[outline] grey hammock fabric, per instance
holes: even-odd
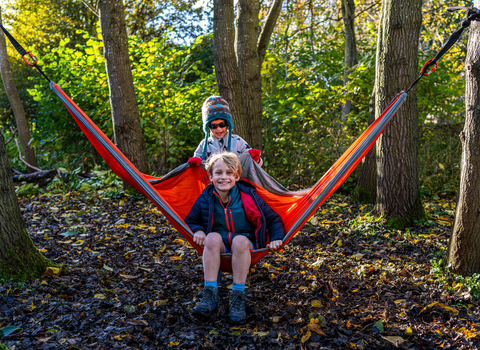
[[[288,190],[272,177],[252,159],[249,153],[246,153],[238,155],[242,166],[242,173],[241,177],[257,184],[271,193],[287,197],[296,197],[304,195],[309,190],[295,191],[290,191]],[[179,175],[190,166],[187,162],[176,168],[160,179],[150,181],[151,184],[157,184],[171,178]],[[201,167],[205,169],[203,161]]]

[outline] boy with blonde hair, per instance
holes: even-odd
[[[251,261],[251,250],[267,247],[275,251],[281,246],[285,231],[283,222],[279,215],[265,202],[257,195],[255,187],[246,181],[240,180],[240,176],[242,171],[240,161],[235,154],[228,152],[213,155],[207,162],[206,167],[211,184],[206,187],[193,206],[185,221],[194,234],[194,243],[204,246],[203,257],[204,277],[205,285],[201,302],[193,308],[193,315],[207,320],[214,315],[218,308],[218,297],[217,278],[222,253],[232,253],[233,288],[230,294],[228,320],[234,324],[244,324],[246,319],[245,306],[245,284]]]

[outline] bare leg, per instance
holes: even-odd
[[[220,267],[220,254],[225,253],[225,247],[222,240],[221,235],[215,232],[211,232],[206,236],[203,256],[204,278],[205,281],[216,281],[218,276],[218,272]]]
[[[232,259],[233,281],[240,284],[245,284],[246,280],[249,270],[251,262],[251,255],[250,251],[252,248],[252,244],[249,239],[245,236],[239,236],[234,237],[232,244]]]

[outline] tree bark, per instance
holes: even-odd
[[[360,202],[367,203],[375,203],[377,192],[377,177],[376,154],[376,145],[375,143],[362,161],[357,182],[357,188],[358,198]],[[369,107],[369,114],[368,125],[371,125],[375,120],[375,93],[373,92],[370,100]]]
[[[241,82],[243,102],[247,126],[247,130],[249,137],[249,141],[254,148],[262,149],[262,133],[261,122],[262,114],[261,83],[261,65],[258,53],[257,40],[259,33],[259,16],[260,4],[258,0],[238,0],[237,5],[236,38],[236,50],[237,62],[239,69]]]
[[[448,251],[448,260],[451,264],[452,272],[465,276],[480,272],[480,174],[478,170],[478,164],[480,164],[480,22],[472,22],[468,42],[466,62],[466,89],[465,98],[466,114],[464,130],[460,135],[463,147],[462,156],[460,186],[453,230]],[[480,0],[475,0],[475,7],[480,7]]]
[[[342,16],[344,24],[345,32],[345,56],[344,60],[345,64],[344,73],[344,86],[346,86],[350,80],[348,77],[351,72],[351,67],[355,66],[358,62],[355,31],[354,21],[355,15],[355,4],[354,0],[342,0]],[[342,106],[342,120],[346,120],[346,116],[351,112],[352,106],[352,102],[348,97],[345,102]]]
[[[214,7],[213,26],[214,30],[213,45],[213,51],[215,71],[218,89],[220,94],[229,104],[236,133],[249,142],[247,122],[244,112],[240,75],[236,59],[235,51],[234,4],[234,0],[214,0]]]
[[[25,161],[34,167],[38,167],[38,163],[33,149],[29,145],[31,137],[24,109],[20,97],[13,80],[11,69],[9,61],[4,33],[0,30],[0,68],[3,84],[12,108],[16,123]],[[1,12],[0,8],[0,23],[2,23]],[[35,171],[29,168],[28,167],[29,172]]]
[[[214,0],[214,40],[213,51],[216,77],[220,95],[227,100],[230,106],[236,133],[248,141],[252,147],[262,149],[262,105],[261,94],[262,90],[261,67],[268,45],[273,30],[281,9],[282,0],[274,0],[261,31],[259,25],[259,15],[260,5],[259,0],[238,0],[237,5],[237,14],[236,29],[234,29],[234,0]]]
[[[385,129],[377,144],[377,213],[386,217],[388,225],[392,228],[403,228],[413,224],[414,220],[424,217],[424,212],[420,196],[418,174],[418,115],[416,93],[416,89],[412,89],[405,103]],[[406,89],[415,79],[417,74],[419,37],[422,18],[422,0],[407,0],[401,1],[387,0],[382,3],[382,12],[378,40],[376,70],[376,117],[378,117],[388,104],[402,89]]]
[[[30,238],[24,226],[13,184],[10,164],[7,158],[3,135],[0,130],[0,279],[12,279],[18,281],[24,281],[34,279],[40,277],[45,271],[47,266],[53,266],[36,248]]]
[[[128,39],[126,31],[123,0],[100,0],[98,4],[104,47],[104,54],[109,87],[115,143],[122,152],[137,168],[140,172],[149,173],[149,166],[145,142],[142,131],[137,101],[134,87],[128,48]]]

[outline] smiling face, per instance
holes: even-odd
[[[215,119],[209,123],[209,126],[216,126],[216,128],[214,129],[210,128],[211,131],[214,136],[219,139],[224,138],[227,132],[227,126],[228,128],[227,122],[223,119]],[[225,126],[221,128],[219,125],[225,125]]]
[[[213,164],[209,178],[213,184],[217,192],[225,202],[228,200],[228,195],[231,189],[240,178],[240,177],[232,168],[228,167],[223,160],[219,159]]]

